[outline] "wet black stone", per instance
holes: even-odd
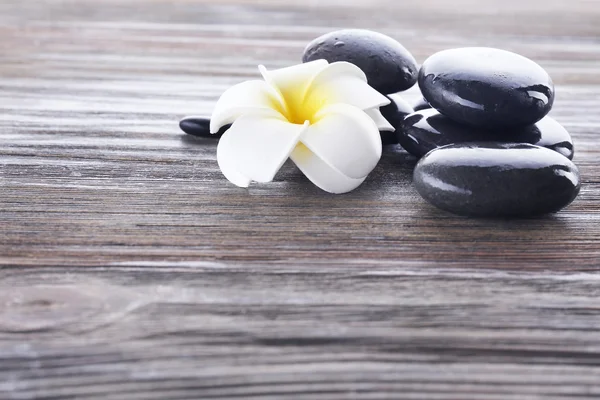
[[[413,108],[415,111],[426,110],[424,109],[429,109],[432,107],[431,106],[424,97],[421,97],[418,101],[413,104]]]
[[[571,160],[574,156],[574,145],[571,137],[569,133],[564,127],[551,117],[546,116],[532,126],[520,130],[524,133],[517,133],[518,136],[522,136],[527,135],[525,140],[523,142],[533,144],[551,149],[561,154]],[[535,141],[533,140],[539,136],[539,140]]]
[[[423,63],[419,75],[419,86],[423,95],[433,108],[456,121],[474,126],[495,129],[507,127],[530,125],[540,120],[551,110],[554,99],[554,85],[546,71],[536,63],[520,55],[499,49],[487,48],[460,48],[439,52],[430,57]]]
[[[473,141],[494,141],[508,143],[527,143],[549,148],[570,159],[573,159],[574,149],[572,140],[566,129],[548,115],[533,125],[516,128],[505,128],[501,130],[487,130],[483,128],[476,128],[458,123],[432,109],[428,109],[415,112],[407,116],[402,123],[402,128],[396,131],[398,140],[402,147],[410,153],[418,157],[422,156],[433,149],[451,144],[456,144]]]
[[[397,132],[401,129],[404,118],[408,115],[413,113],[414,111],[410,104],[403,99],[399,94],[392,94],[387,96],[391,102],[389,105],[381,107],[380,110],[382,114],[386,119],[396,130],[396,132],[380,131],[382,142],[383,145],[398,144]]]
[[[324,59],[331,63],[341,61],[349,62],[356,65],[364,71],[371,86],[383,94],[388,94],[403,91],[413,86],[417,82],[418,69],[416,61],[409,51],[395,40],[383,34],[367,30],[355,29],[348,29],[328,33],[312,41],[305,49],[302,60],[305,62]]]
[[[191,116],[183,118],[179,123],[181,130],[186,133],[194,136],[212,138],[220,138],[224,133],[232,125],[226,125],[219,130],[216,134],[210,134],[210,118],[206,117]]]
[[[576,198],[580,188],[580,176],[577,168],[570,160],[556,152],[542,147],[526,144],[504,144],[489,142],[473,142],[465,144],[446,146],[430,152],[419,161],[414,171],[413,180],[416,188],[423,198],[432,204],[442,209],[459,215],[492,217],[509,216],[530,216],[556,212],[568,205]]]

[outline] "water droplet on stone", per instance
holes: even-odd
[[[376,32],[358,29],[348,29],[328,33],[316,39],[307,46],[302,57],[302,62],[308,62],[320,59],[324,59],[330,62],[345,61],[353,64],[362,69],[366,76],[370,85],[384,95],[403,91],[413,86],[417,80],[418,70],[416,60],[402,45],[392,38]],[[413,73],[407,74],[401,70],[405,66]],[[322,46],[318,45],[323,41],[327,43]]]

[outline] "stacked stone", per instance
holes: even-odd
[[[572,202],[579,192],[580,178],[577,167],[570,161],[575,153],[569,132],[548,115],[554,103],[554,84],[546,71],[533,61],[512,52],[490,48],[464,48],[442,51],[428,58],[418,70],[414,57],[398,42],[382,34],[361,30],[344,30],[327,34],[314,40],[305,50],[303,62],[326,58],[329,62],[346,61],[359,66],[366,74],[369,84],[392,100],[391,104],[381,108],[382,113],[396,129],[396,133],[381,132],[382,144],[399,143],[407,151],[420,159],[414,170],[414,183],[420,195],[435,206],[457,214],[476,216],[526,216],[556,212]],[[418,82],[423,98],[412,107],[397,94]]]
[[[418,159],[413,178],[416,189],[423,198],[439,208],[461,215],[490,217],[503,216],[528,216],[556,212],[571,203],[579,193],[580,177],[578,169],[572,162],[574,151],[573,141],[565,128],[547,115],[552,109],[555,95],[554,84],[546,71],[532,60],[511,52],[490,48],[461,48],[442,51],[429,57],[419,69],[416,60],[406,48],[390,37],[373,31],[350,29],[328,33],[312,41],[306,48],[302,58],[303,62],[324,59],[331,63],[341,61],[353,63],[363,70],[370,85],[390,99],[391,103],[380,110],[396,132],[380,132],[383,145],[399,144]],[[198,136],[208,136],[209,117],[189,117],[179,123],[186,133]],[[418,82],[423,98],[412,106],[398,94],[414,86]],[[211,137],[219,137],[227,130],[228,126]]]

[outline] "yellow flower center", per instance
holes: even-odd
[[[303,101],[299,101],[295,98],[284,98],[286,109],[284,115],[290,123],[299,124],[304,124],[306,120],[311,124],[316,123],[315,116],[317,113],[324,105],[325,101],[318,96],[313,95]]]
[[[282,114],[290,123],[303,125],[307,120],[311,125],[317,121],[315,117],[318,112],[326,103],[326,96],[322,91],[317,88],[311,88],[307,89],[307,84],[302,84],[290,85],[277,88],[283,104],[283,108],[278,104],[273,107]]]

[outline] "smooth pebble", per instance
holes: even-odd
[[[212,138],[220,138],[224,133],[232,125],[225,125],[215,134],[210,134],[210,118],[206,117],[198,116],[190,116],[182,119],[179,123],[181,130],[186,133],[194,136]]]
[[[434,149],[451,144],[456,144],[473,141],[493,141],[509,143],[526,143],[546,147],[559,153],[572,160],[574,153],[574,148],[572,139],[566,129],[552,118],[547,116],[533,125],[520,128],[505,128],[500,131],[467,126],[456,122],[432,109],[426,109],[410,114],[403,120],[402,127],[396,131],[398,140],[401,146],[410,153],[419,157]]]
[[[415,59],[409,51],[397,41],[388,36],[374,31],[358,29],[347,29],[328,33],[313,40],[305,49],[302,60],[306,62],[323,59],[331,63],[341,61],[349,62],[359,67],[366,75],[370,85],[384,95],[403,91],[413,86],[417,82],[418,67]]]
[[[407,101],[397,94],[387,95],[391,102],[389,105],[381,107],[380,110],[385,119],[395,128],[396,132],[380,131],[383,146],[384,145],[398,144],[398,133],[402,128],[403,121],[406,116],[413,113],[414,110]]]
[[[488,142],[474,142],[447,146],[431,151],[419,161],[415,168],[413,178],[416,189],[423,198],[439,208],[459,215],[491,217],[512,216],[531,216],[556,212],[570,204],[576,197],[580,189],[580,177],[578,169],[570,160],[556,152],[542,147],[526,144],[507,144]]]
[[[459,48],[438,52],[427,59],[421,67],[418,81],[422,94],[431,106],[455,121],[474,126],[492,129],[530,125],[540,120],[551,110],[554,99],[554,85],[549,75],[543,68],[533,61],[520,55],[508,51],[492,48]]]

